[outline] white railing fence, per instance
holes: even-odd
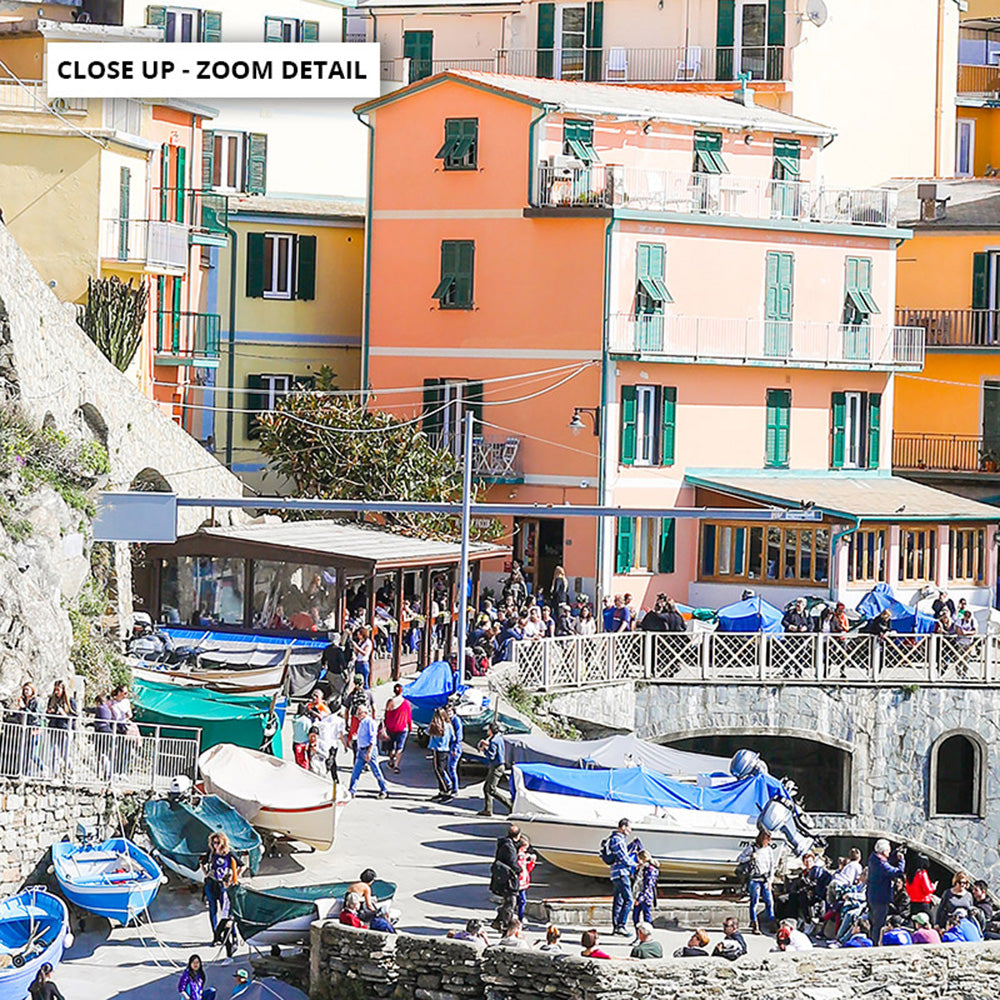
[[[186,224],[168,221],[129,219],[104,219],[101,237],[101,256],[105,259],[131,263],[139,263],[154,269],[183,270],[187,268],[189,253],[189,228]]]
[[[182,775],[194,779],[200,741],[200,730],[140,725],[138,735],[99,731],[91,719],[71,718],[66,729],[54,724],[68,722],[65,718],[9,713],[0,725],[0,777],[38,784],[59,784],[77,787],[113,787],[121,791],[166,790],[174,777]]]
[[[56,111],[60,113],[85,113],[88,109],[88,99],[76,97],[48,99],[44,81],[16,80],[6,78],[0,80],[0,110],[9,111],[45,113]]]
[[[575,636],[513,643],[512,657],[519,683],[528,690],[556,690],[634,680],[670,683],[706,682],[711,683],[755,682],[835,685],[857,683],[886,686],[991,684],[1000,680],[1000,636],[891,635],[880,639],[866,634],[698,633],[634,633]]]

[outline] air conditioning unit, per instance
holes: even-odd
[[[574,157],[563,155],[554,155],[549,157],[549,164],[555,176],[571,177],[574,171],[584,167],[583,162]]]

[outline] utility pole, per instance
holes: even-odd
[[[465,415],[463,465],[463,484],[461,526],[461,537],[458,627],[458,661],[460,676],[465,680],[469,679],[466,675],[466,646],[467,638],[469,555],[471,520],[473,446],[474,423],[475,417],[472,411],[468,410]]]

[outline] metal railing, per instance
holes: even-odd
[[[516,436],[494,437],[483,435],[476,435],[473,439],[473,476],[478,479],[496,482],[523,482],[523,471],[520,453],[521,438]],[[449,451],[460,459],[464,449],[464,440],[460,431],[454,432],[431,432],[427,436],[432,446]]]
[[[624,209],[658,212],[870,226],[895,226],[897,207],[897,191],[883,188],[864,189],[830,188],[809,182],[779,181],[765,178],[677,171],[656,171],[617,165],[561,166],[542,163],[538,168],[532,203],[537,207]]]
[[[1000,66],[994,65],[968,64],[959,63],[957,70],[957,91],[959,95],[995,95],[1000,89]]]
[[[189,361],[206,360],[218,360],[220,353],[220,318],[218,314],[162,310],[155,313],[156,354]]]
[[[10,79],[0,79],[0,111],[10,111],[47,113],[54,110],[60,113],[86,113],[88,109],[88,98],[60,98],[48,99],[44,81],[18,81]]]
[[[912,471],[995,472],[1000,471],[1000,437],[989,439],[978,435],[916,434],[893,433],[893,468]]]
[[[122,219],[104,219],[102,230],[101,255],[103,259],[140,264],[152,270],[182,271],[187,269],[189,256],[189,227],[183,223],[154,220]]]
[[[721,361],[767,363],[782,365],[806,364],[855,368],[918,368],[923,366],[923,330],[918,328],[757,319],[698,317],[667,314],[658,315],[613,314],[609,319],[609,348],[612,353],[657,356],[688,361]]]
[[[1000,309],[915,309],[896,307],[896,322],[901,325],[922,327],[926,330],[926,347],[1000,347]]]
[[[556,690],[637,680],[662,683],[781,683],[829,685],[864,684],[883,686],[955,686],[996,683],[1000,674],[1000,636],[891,635],[882,638],[866,635],[727,633],[648,633],[636,632],[514,642],[512,656],[519,683],[528,690]]]
[[[78,787],[113,788],[120,790],[166,790],[174,777],[181,775],[194,779],[200,741],[200,729],[194,738],[176,734],[193,730],[140,724],[131,734],[97,730],[93,720],[7,712],[0,726],[0,776],[36,784],[61,784]],[[58,721],[69,729],[52,725]]]
[[[750,47],[740,49],[695,46],[662,48],[634,48],[609,46],[604,48],[546,49],[501,49],[496,51],[496,72],[525,76],[611,83],[688,83],[736,81],[741,73],[750,73],[753,80],[779,81],[783,79],[786,64],[784,48],[780,46]]]
[[[496,72],[497,63],[495,57],[486,57],[466,59],[438,59],[426,60],[406,58],[403,57],[381,61],[381,79],[386,82],[413,83],[430,76],[448,70],[463,70],[479,72]]]
[[[217,234],[225,234],[229,219],[228,214],[228,195],[195,189],[153,188],[151,205],[160,209],[160,215],[171,215],[175,217],[174,221],[185,224],[193,230]]]

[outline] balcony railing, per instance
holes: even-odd
[[[497,72],[497,60],[491,56],[482,58],[464,59],[427,60],[404,58],[398,58],[381,61],[381,79],[386,82],[396,82],[405,84],[414,83],[429,76],[449,70],[463,70],[479,72]]]
[[[537,207],[621,209],[656,212],[868,226],[894,226],[896,219],[897,191],[882,188],[864,189],[832,188],[807,182],[778,181],[765,178],[673,171],[655,171],[617,165],[569,166],[541,164],[538,168],[532,203]]]
[[[926,332],[926,344],[927,348],[974,347],[995,347],[1000,349],[1000,309],[910,309],[899,307],[896,311],[896,322],[901,325],[922,327]]]
[[[0,79],[0,111],[10,111],[48,113],[53,110],[63,113],[85,113],[88,109],[88,98],[60,98],[48,99],[44,81],[18,81],[10,79]]]
[[[958,64],[957,91],[959,95],[966,95],[995,96],[1000,90],[1000,66],[994,65],[964,64]]]
[[[689,83],[734,81],[743,73],[750,73],[753,80],[778,81],[784,79],[785,57],[783,46],[732,48],[718,48],[695,46],[668,48],[632,48],[620,47],[564,49],[504,49],[496,51],[496,71],[515,75],[611,83]]]
[[[155,315],[156,352],[162,362],[163,356],[196,365],[199,361],[218,361],[220,350],[220,318],[218,314],[187,312],[157,311]]]
[[[923,329],[917,328],[760,319],[699,317],[676,315],[650,315],[614,314],[609,319],[609,346],[612,353],[669,358],[677,361],[824,366],[848,368],[920,368],[923,364]]]
[[[166,221],[127,219],[105,219],[102,225],[101,258],[128,264],[137,264],[153,271],[183,271],[187,269],[189,256],[189,228],[186,224]]]
[[[491,437],[477,434],[473,439],[473,476],[480,480],[511,483],[523,482],[523,471],[520,454],[521,438],[516,436],[502,437]],[[452,452],[460,460],[464,449],[464,440],[461,433],[443,431],[428,434],[429,441],[436,447]]]
[[[976,435],[916,434],[893,433],[893,468],[906,471],[959,472],[1000,472],[1000,437],[986,438]]]
[[[559,690],[629,681],[677,684],[755,684],[917,686],[955,687],[994,684],[1000,679],[1000,636],[890,635],[882,639],[867,635],[728,633],[711,632],[674,634],[635,632],[512,642],[512,659],[521,685],[528,690]]]
[[[159,208],[159,214],[174,216],[175,220],[189,226],[192,230],[216,234],[225,234],[228,223],[228,196],[217,192],[187,189],[167,188],[154,188],[152,194],[152,203],[155,212]]]

